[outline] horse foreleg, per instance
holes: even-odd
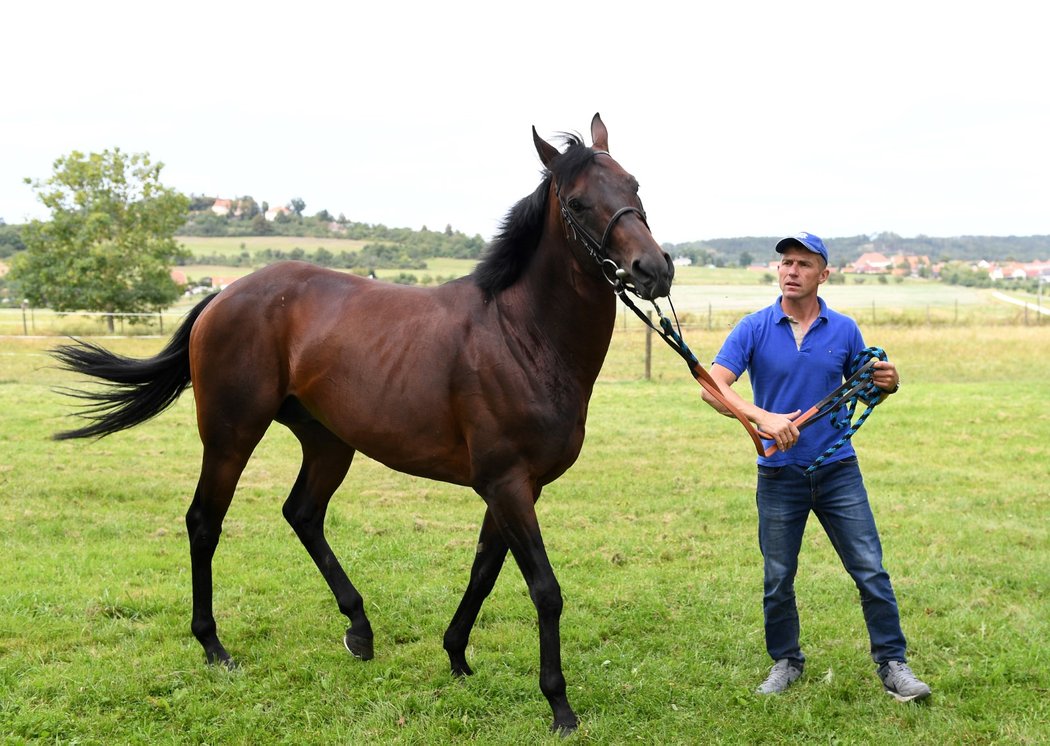
[[[355,452],[317,422],[289,426],[303,445],[303,464],[290,494],[283,507],[283,513],[324,578],[335,597],[340,610],[351,622],[344,636],[344,645],[351,654],[363,660],[370,660],[374,657],[373,632],[364,610],[363,599],[348,577],[330,546],[324,533],[324,522],[329,501],[347,473]]]
[[[486,500],[495,521],[523,575],[538,616],[540,651],[540,688],[551,706],[554,718],[551,730],[565,734],[576,730],[578,720],[567,699],[560,654],[560,618],[563,607],[561,591],[545,549],[534,507],[535,497],[529,489],[504,484],[504,490],[491,493]]]
[[[490,593],[499,575],[509,548],[495,524],[491,511],[487,510],[484,517],[467,588],[444,636],[443,646],[449,656],[452,673],[458,676],[467,676],[473,673],[465,657],[469,636],[483,603]]]

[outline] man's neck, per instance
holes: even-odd
[[[817,295],[804,299],[788,299],[782,298],[781,303],[782,311],[788,316],[792,318],[807,328],[820,315],[820,305]]]

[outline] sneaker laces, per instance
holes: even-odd
[[[779,691],[784,689],[794,681],[801,673],[799,669],[786,660],[776,662],[766,679],[759,688],[768,691]]]
[[[900,662],[891,662],[887,664],[887,672],[883,682],[888,686],[900,692],[909,690],[916,687],[924,687],[925,685],[917,677],[906,663]]]

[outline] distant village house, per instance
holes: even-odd
[[[210,209],[215,214],[221,217],[227,216],[231,212],[232,206],[232,200],[228,199],[216,199]]]
[[[280,206],[272,207],[265,212],[265,220],[273,222],[283,215],[286,217],[292,215],[292,210],[286,207]]]

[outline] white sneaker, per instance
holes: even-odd
[[[905,662],[898,661],[890,661],[881,665],[877,671],[886,692],[901,702],[924,699],[932,694],[930,687],[916,676]]]
[[[781,694],[796,680],[801,676],[803,670],[787,658],[776,661],[765,681],[756,690],[756,694]]]

